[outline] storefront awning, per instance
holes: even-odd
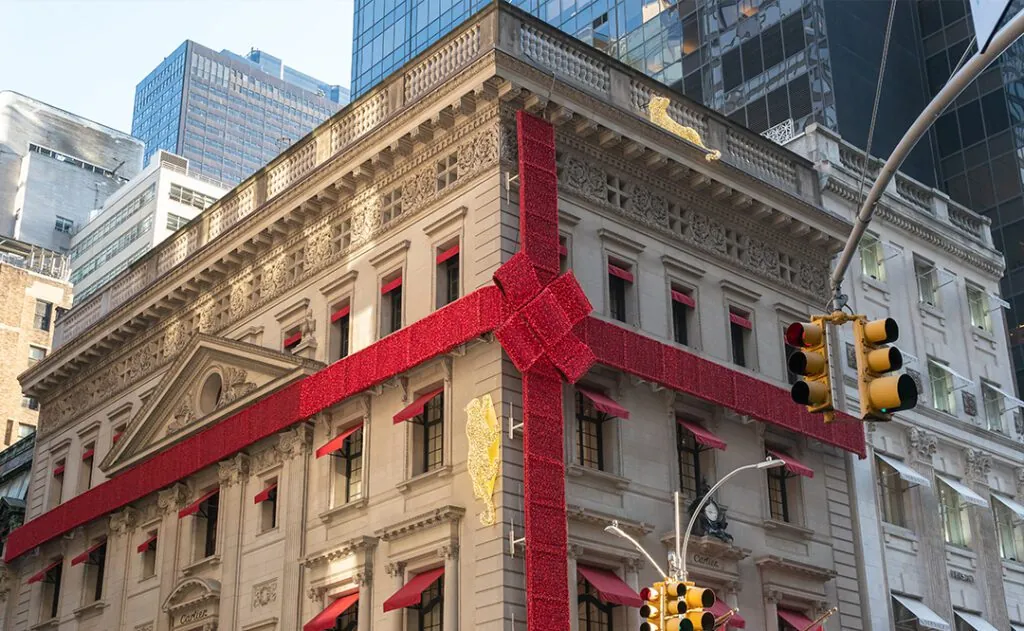
[[[443,392],[443,387],[431,391],[421,395],[417,398],[409,405],[397,413],[393,418],[395,424],[410,420],[422,414],[428,402]]]
[[[813,478],[814,474],[813,469],[801,463],[794,458],[780,451],[768,448],[767,453],[771,456],[785,462],[785,469],[793,474]]]
[[[75,566],[88,561],[91,554],[93,553],[106,544],[106,538],[89,547],[86,551],[72,559],[70,565]]]
[[[579,575],[591,584],[598,593],[602,600],[608,603],[637,608],[641,607],[645,601],[637,593],[616,575],[610,571],[583,565],[579,565],[577,569]]]
[[[790,610],[779,608],[777,611],[779,617],[789,625],[796,631],[822,631],[821,625],[813,625],[813,621],[800,613]]]
[[[607,396],[599,392],[593,390],[578,386],[577,389],[579,393],[591,401],[597,410],[611,416],[617,417],[624,420],[628,420],[630,416],[629,411]]]
[[[385,612],[417,605],[421,602],[422,593],[444,573],[444,568],[440,567],[415,575],[412,579],[386,600],[383,606],[383,611]]]
[[[137,546],[137,552],[141,554],[147,551],[152,546],[157,542],[158,536],[154,534]]]
[[[276,491],[277,485],[278,484],[274,483],[265,488],[254,496],[254,504],[258,504],[266,501],[270,499],[272,494]]]
[[[315,457],[319,458],[332,453],[341,449],[346,439],[347,439],[364,426],[360,423],[343,431],[337,436],[330,440],[315,451]]]
[[[878,453],[874,454],[881,460],[897,471],[901,478],[909,484],[914,485],[918,485],[929,488],[931,487],[931,483],[929,479],[917,472],[908,465],[901,461],[891,457]]]
[[[721,601],[716,600],[715,604],[708,609],[715,617],[717,622],[732,610],[728,605]],[[745,620],[738,612],[731,615],[726,622],[725,627],[741,629],[745,628],[746,624]]]
[[[998,631],[998,629],[980,616],[956,610],[954,610],[955,615],[971,627],[977,631]]]
[[[27,580],[27,584],[31,584],[43,581],[48,573],[63,563],[62,557],[52,562],[39,572],[33,575]]]
[[[188,516],[197,514],[201,504],[218,493],[220,488],[216,488],[210,491],[209,491],[189,505],[179,511],[178,515],[180,519]]]
[[[985,499],[961,482],[950,477],[940,474],[935,474],[939,479],[950,487],[966,502],[970,504],[985,508],[989,508],[989,504]]]
[[[342,595],[336,599],[326,608],[319,614],[304,625],[303,631],[324,631],[335,628],[337,618],[350,608],[358,601],[359,595],[358,590]]]
[[[936,613],[919,600],[905,596],[895,594],[891,594],[891,597],[898,602],[910,612],[917,619],[919,627],[927,629],[933,629],[939,631],[950,631],[950,625]]]
[[[1019,520],[1024,520],[1024,506],[1012,499],[999,495],[994,494],[991,496],[1012,511]]]
[[[677,417],[677,421],[681,427],[685,428],[693,434],[697,443],[712,448],[722,450],[726,450],[727,446],[726,442],[708,430],[702,427],[696,423],[685,419],[681,417]]]

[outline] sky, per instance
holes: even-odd
[[[225,49],[244,55],[255,47],[282,59],[285,64],[328,83],[350,86],[353,0],[0,0],[0,90],[13,90],[113,128],[130,133],[135,86],[187,38],[218,51]]]

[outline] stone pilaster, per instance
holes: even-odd
[[[158,531],[157,549],[159,580],[159,596],[157,603],[165,603],[176,583],[182,564],[182,558],[178,552],[180,547],[188,547],[178,543],[181,538],[179,532],[182,523],[178,516],[178,511],[188,503],[189,493],[185,485],[179,483],[158,492],[158,507],[162,517]],[[170,627],[169,615],[156,615],[155,631],[169,631]]]
[[[309,474],[311,465],[310,458],[313,435],[313,427],[307,424],[300,424],[278,435],[278,444],[276,448],[282,455],[282,471],[278,483],[278,523],[284,537],[284,553],[282,557],[282,584],[287,585],[304,585],[305,565],[293,561],[305,557],[306,527],[308,490],[310,486]],[[283,599],[281,612],[282,628],[302,628],[301,605],[298,599]]]
[[[138,512],[129,506],[110,516],[106,552],[106,567],[103,599],[111,606],[105,608],[103,626],[110,629],[120,629],[123,624],[123,608],[115,605],[124,601],[126,586],[133,579],[129,574],[134,566],[131,562],[131,555],[134,551],[132,539],[138,520]]]
[[[459,572],[459,560],[458,547],[455,543],[441,547],[437,552],[444,560],[444,582],[443,591],[444,597],[443,620],[443,631],[458,631],[459,625],[459,591],[460,587]]]
[[[643,565],[643,560],[636,558],[627,558],[623,559],[624,575],[624,582],[637,593],[640,589],[639,580],[639,572]],[[627,607],[626,612],[627,620],[639,620],[639,610],[636,608]]]
[[[568,550],[568,575],[570,602],[569,605],[571,612],[576,612],[578,608],[577,601],[577,584],[578,558],[584,554],[583,546],[575,545],[569,545]],[[579,625],[578,616],[573,613],[570,617],[570,624],[569,631],[579,631]]]
[[[778,605],[782,599],[782,595],[778,592],[773,590],[767,590],[764,594],[764,599],[765,631],[782,631],[779,626],[778,621]]]
[[[386,565],[386,571],[394,580],[394,587],[393,591],[400,589],[405,583],[405,570],[406,564],[403,562],[391,562]],[[386,626],[394,631],[404,631],[404,620],[406,612],[402,610],[393,611],[388,614],[391,618],[390,623]]]
[[[356,573],[354,580],[359,589],[359,604],[357,626],[357,631],[371,631],[373,614],[375,610],[373,600],[371,563],[365,563],[364,569]]]
[[[954,620],[946,561],[946,549],[937,483],[933,482],[931,488],[920,485],[911,489],[913,525],[919,537],[919,553],[924,569],[921,579],[924,603],[946,620]],[[918,428],[910,428],[907,433],[908,443],[908,463],[929,480],[935,480],[932,457],[937,449],[937,436]]]
[[[242,533],[245,520],[240,518],[235,520],[234,529],[228,533],[226,520],[219,517],[217,536],[217,554],[220,558],[221,577],[221,592],[218,625],[226,629],[236,628],[238,603],[244,600],[238,590],[238,571],[242,540]],[[240,453],[218,464],[218,476],[220,484],[219,497],[219,516],[231,515],[241,516],[245,503],[244,493],[247,486],[245,482],[249,472],[249,457]]]
[[[985,619],[998,629],[1011,628],[1007,610],[1002,561],[993,511],[989,508],[970,505],[968,509],[972,539],[971,546],[977,555],[977,570],[976,579],[979,592],[984,602]],[[991,467],[991,456],[981,450],[968,448],[964,450],[966,465],[964,481],[981,496],[992,502],[988,477]]]

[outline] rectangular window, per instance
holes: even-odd
[[[28,396],[22,396],[22,407],[26,408],[30,410],[37,411],[39,408],[38,400],[34,397]]]
[[[400,275],[383,283],[381,291],[381,338],[402,329],[402,279]]]
[[[680,491],[684,499],[694,499],[700,494],[703,487],[708,481],[708,475],[711,471],[711,450],[698,443],[693,433],[681,425],[677,424],[677,446],[680,480]]]
[[[347,304],[337,307],[331,316],[330,335],[330,355],[329,360],[333,362],[348,356],[349,352],[350,334],[350,306]]]
[[[670,289],[672,313],[673,339],[677,343],[685,346],[689,346],[689,329],[692,310],[695,308],[695,302],[690,292],[674,286]]]
[[[157,531],[153,530],[148,533],[145,542],[139,547],[139,551],[141,558],[141,578],[146,579],[156,575],[156,557],[158,542],[157,535]]]
[[[730,331],[731,347],[733,363],[744,368],[748,365],[748,357],[747,348],[752,330],[752,324],[749,313],[732,307],[731,306],[729,311],[730,323]]]
[[[334,505],[341,506],[362,499],[362,464],[363,442],[363,430],[359,429],[349,436],[338,451],[332,453],[333,461],[335,468]]]
[[[167,214],[166,228],[172,231],[176,231],[188,223],[190,220],[184,217],[176,215],[172,213]]]
[[[62,501],[63,488],[65,472],[65,460],[60,460],[55,463],[52,473],[52,477],[50,485],[49,504],[49,509],[52,509],[60,505]]]
[[[49,619],[57,618],[59,611],[59,604],[61,589],[63,563],[60,563],[47,573],[43,581],[43,595],[42,599],[43,607],[43,617]]]
[[[102,600],[106,555],[106,551],[107,547],[105,543],[90,554],[88,560],[84,562],[85,566],[84,572],[85,592],[86,604]]]
[[[19,439],[27,437],[35,432],[35,427],[29,424],[19,423],[18,426],[18,437]]]
[[[559,250],[560,272],[562,274],[566,273],[569,268],[569,254],[568,241],[566,236],[560,234],[559,239]]]
[[[939,492],[940,514],[943,525],[944,538],[946,543],[966,547],[970,545],[971,535],[969,525],[968,505],[962,501],[959,494],[951,487],[941,480],[936,480]]]
[[[794,521],[795,508],[794,503],[799,482],[798,476],[790,473],[786,467],[767,468],[769,511],[771,519],[790,523]]]
[[[219,493],[215,493],[199,505],[199,509],[194,518],[194,560],[200,560],[214,555],[217,550],[217,536],[219,505]]]
[[[436,580],[426,589],[422,593],[419,605],[414,607],[410,614],[410,619],[414,621],[416,631],[442,631],[443,625],[443,609],[444,605],[443,582],[443,577]]]
[[[82,457],[82,462],[79,477],[78,493],[83,493],[91,488],[92,482],[93,470],[95,451],[93,443],[84,447]]]
[[[74,221],[68,218],[57,215],[56,217],[54,230],[61,233],[70,234],[74,228]]]
[[[878,466],[878,497],[883,521],[901,527],[907,527],[906,510],[907,493],[909,486],[907,482],[903,480],[895,468],[879,459],[875,459]]]
[[[937,270],[932,263],[915,258],[915,273],[917,278],[917,282],[919,295],[919,301],[930,306],[938,307],[938,275]]]
[[[440,393],[425,404],[423,413],[416,417],[414,430],[416,435],[415,440],[417,451],[417,465],[414,470],[418,474],[426,473],[441,468],[444,463],[444,393]]]
[[[1002,417],[1004,410],[1004,397],[998,390],[996,386],[982,381],[983,408],[987,427],[990,431],[999,432],[1003,431]]]
[[[986,332],[992,332],[992,323],[990,315],[989,299],[988,294],[981,289],[968,284],[967,287],[967,294],[970,316],[971,326]]]
[[[277,528],[278,503],[278,486],[276,478],[266,482],[263,490],[256,497],[260,510],[260,532],[266,532]]]
[[[577,579],[577,594],[579,631],[613,631],[613,615],[614,605],[605,602],[596,589],[580,575]]]
[[[609,315],[616,320],[623,322],[629,322],[629,312],[628,301],[634,281],[634,277],[627,264],[610,260],[608,266],[609,298]]]
[[[578,391],[576,395],[577,445],[577,456],[579,464],[584,467],[600,470],[605,470],[603,427],[606,416],[597,410],[593,402]]]
[[[440,250],[436,257],[437,268],[436,275],[437,299],[436,303],[438,308],[454,302],[459,296],[460,257],[459,244]]]
[[[1002,502],[998,496],[993,496],[993,508],[997,532],[999,540],[1001,558],[1013,561],[1024,561],[1024,520]]]
[[[956,414],[956,407],[953,375],[943,368],[943,364],[934,359],[930,358],[928,363],[929,379],[932,392],[932,404],[935,409],[951,414]]]
[[[47,353],[47,349],[38,346],[30,345],[29,352],[29,367],[33,366],[46,357]]]
[[[215,202],[217,198],[186,188],[176,184],[171,184],[169,195],[170,199],[196,208],[200,210],[204,210]]]
[[[38,330],[50,331],[52,314],[53,308],[53,304],[49,302],[36,299],[33,327]]]
[[[876,236],[866,233],[864,235],[859,248],[861,259],[862,275],[882,282],[886,282],[886,277],[884,248],[882,243]]]

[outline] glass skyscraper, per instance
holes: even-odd
[[[145,163],[161,149],[186,157],[196,171],[230,185],[238,183],[330,116],[348,102],[348,91],[340,86],[328,84],[286,66],[277,58],[255,48],[245,57],[225,50],[219,53],[191,41],[186,41],[158,65],[136,88],[132,134],[146,143]]]
[[[773,128],[774,136],[798,133],[814,121],[840,133],[846,141],[865,147],[890,5],[884,0],[515,0],[513,4],[761,134]],[[992,219],[993,237],[1007,259],[1002,295],[1010,304],[1008,317],[1018,384],[1024,388],[1024,64],[1024,43],[1017,42],[960,96],[913,151],[901,170],[928,185],[943,188],[953,199]],[[887,157],[909,126],[949,77],[974,40],[968,0],[897,0],[882,97],[872,145],[872,155]],[[352,92],[359,96],[484,5],[483,0],[356,0]],[[1007,16],[1024,8],[1024,0],[1014,0]]]

